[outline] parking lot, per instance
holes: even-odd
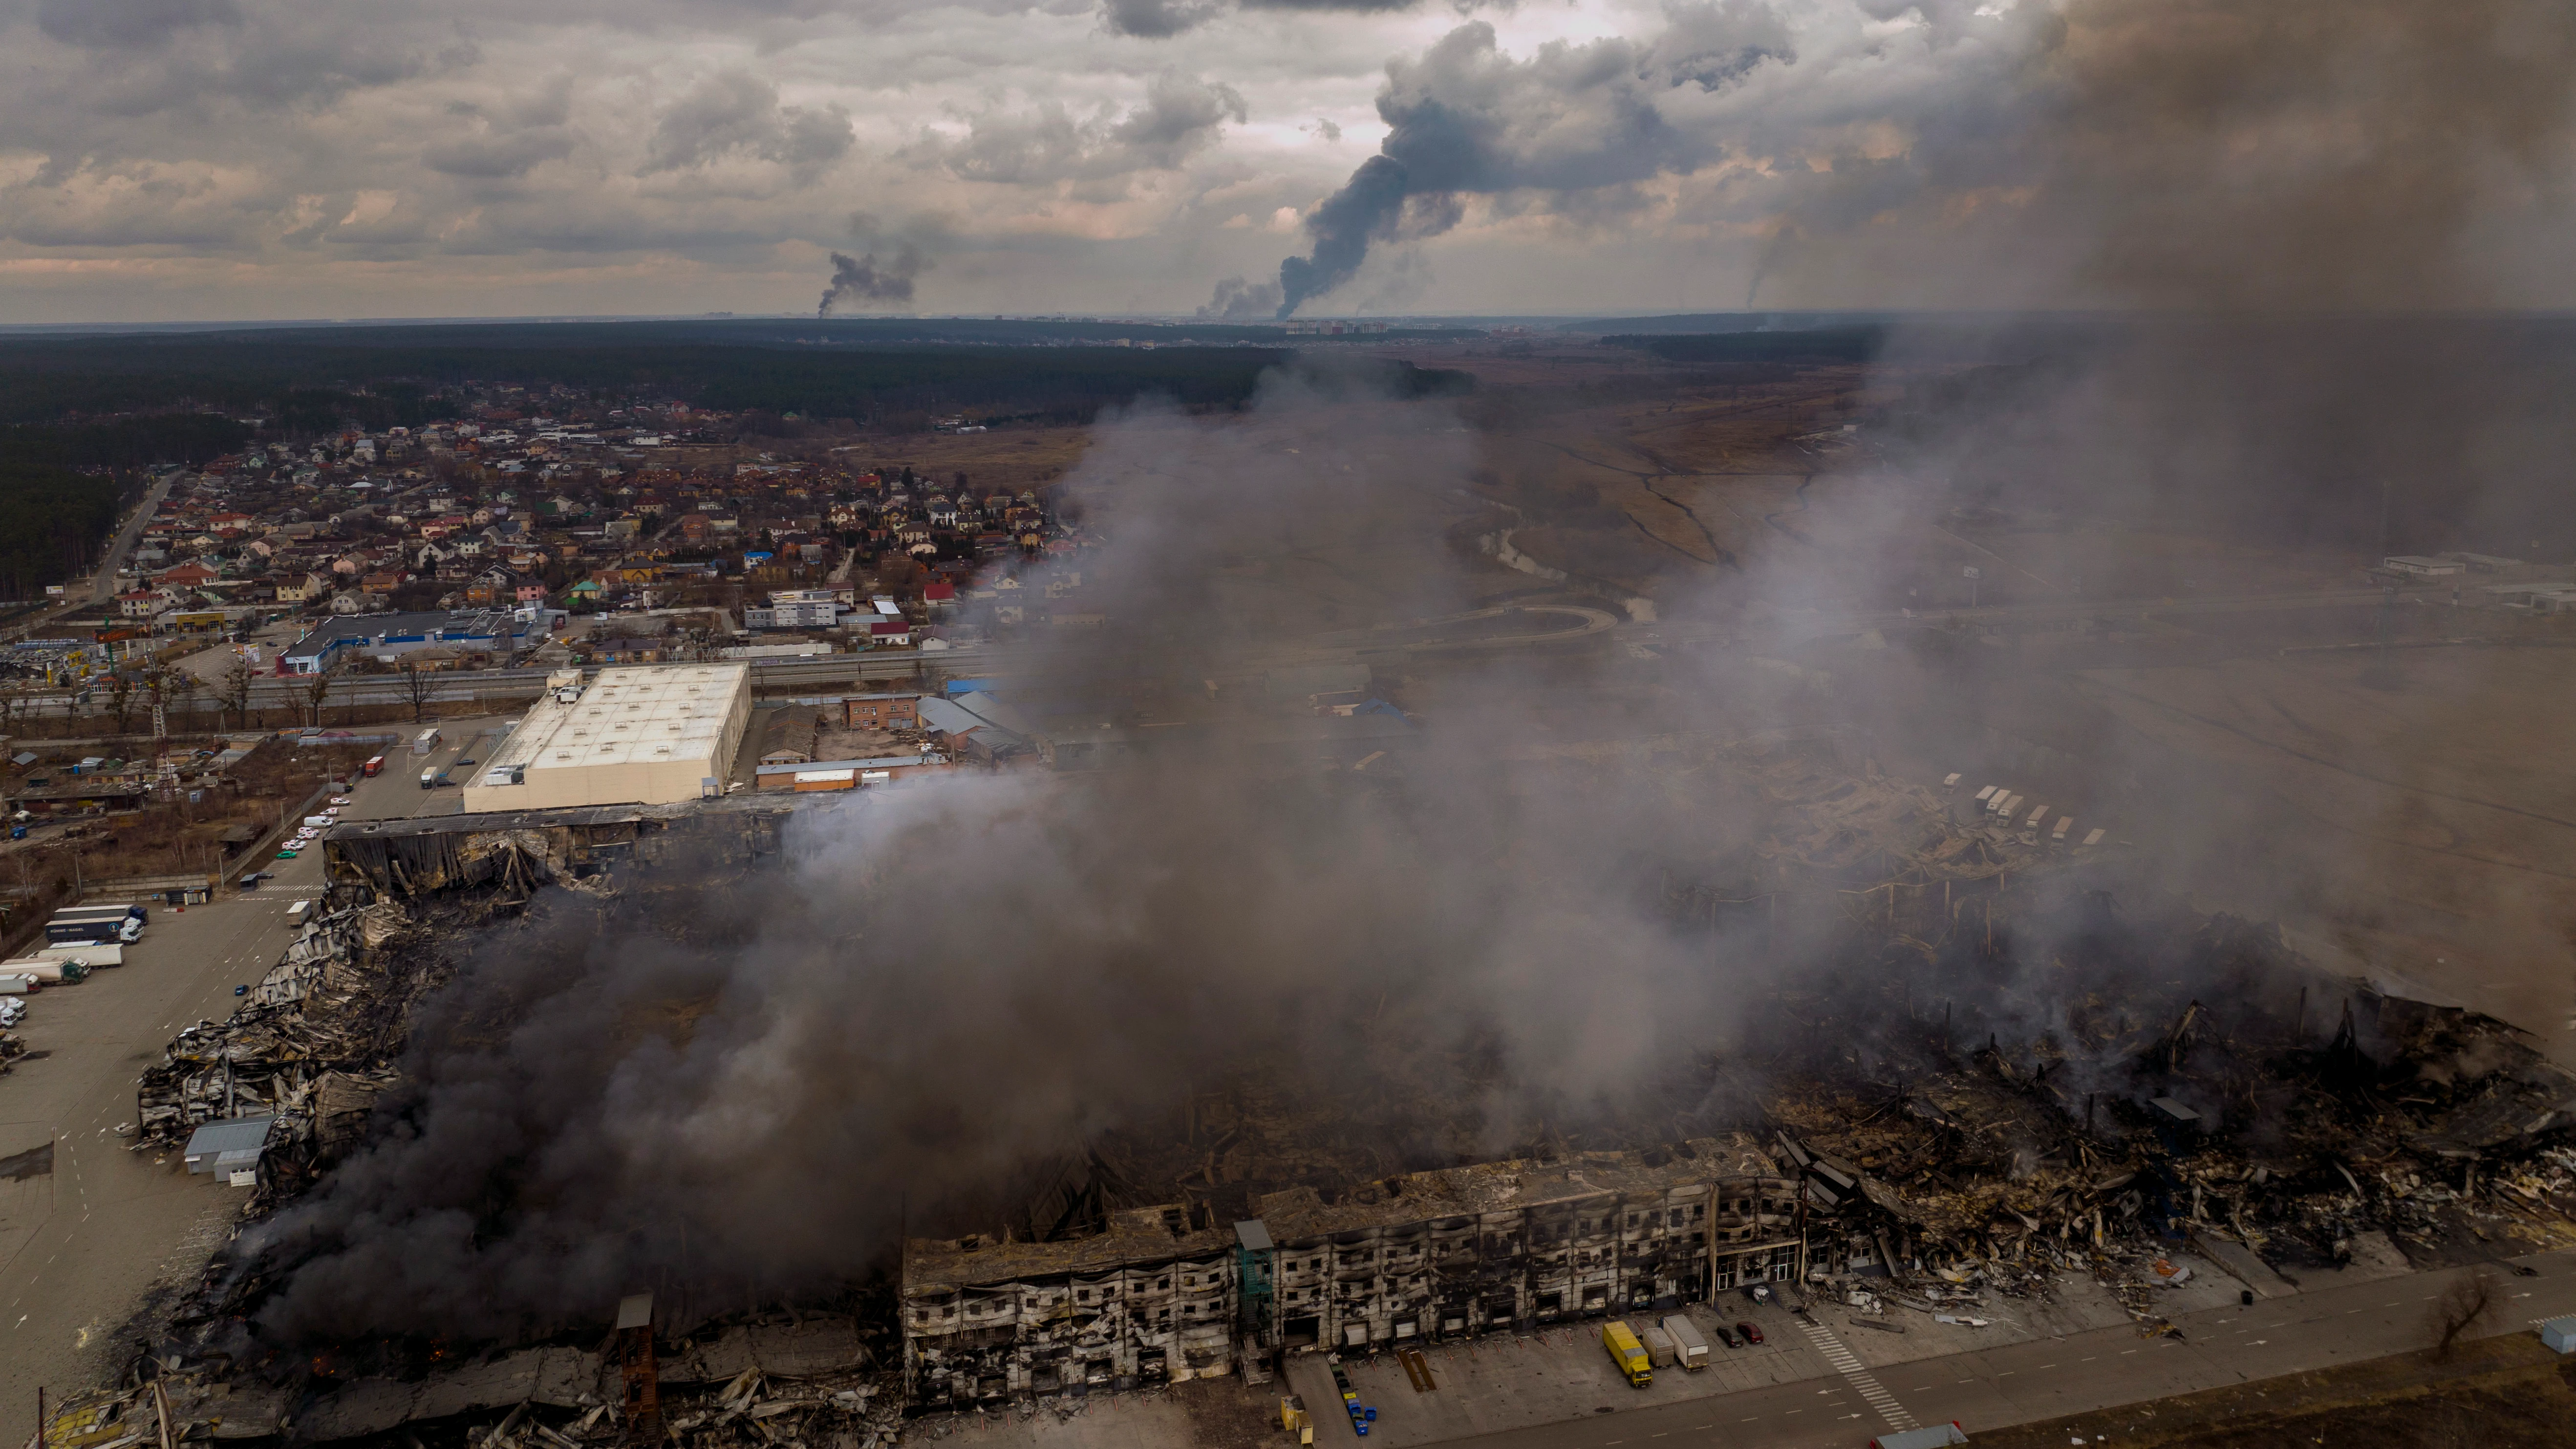
[[[248,1193],[186,1172],[175,1151],[133,1153],[117,1129],[135,1118],[135,1079],[182,1026],[231,1013],[237,988],[257,981],[280,957],[295,931],[286,919],[293,902],[317,897],[324,878],[319,850],[280,861],[271,847],[249,868],[270,873],[257,887],[193,908],[154,906],[144,938],[124,951],[125,965],[101,969],[81,984],[48,988],[27,999],[27,1015],[16,1030],[30,1050],[0,1082],[0,1442],[18,1443],[32,1434],[34,1394],[114,1378],[134,1349],[116,1331],[155,1283],[194,1275],[230,1230]],[[498,716],[442,722],[440,745],[425,756],[392,744],[379,777],[353,780],[342,819],[393,818],[458,811],[459,789],[422,790],[419,771],[488,755],[508,723]]]
[[[82,984],[47,988],[32,998],[19,1032],[30,1050],[0,1082],[0,1438],[19,1443],[32,1432],[34,1391],[40,1384],[59,1390],[113,1375],[133,1349],[114,1335],[152,1283],[170,1273],[192,1274],[226,1232],[247,1192],[188,1175],[175,1152],[131,1152],[117,1128],[135,1119],[135,1078],[180,1027],[232,1011],[235,987],[254,982],[278,959],[292,935],[285,912],[319,882],[319,860],[309,857],[272,864],[280,877],[256,893],[184,910],[155,906],[144,938],[124,950],[125,965],[102,969]]]

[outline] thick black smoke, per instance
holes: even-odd
[[[1730,2],[1675,7],[1666,33],[1650,44],[1610,38],[1583,46],[1550,45],[1525,63],[1501,54],[1490,24],[1462,25],[1415,60],[1393,62],[1376,106],[1390,129],[1380,150],[1307,217],[1310,254],[1282,261],[1280,318],[1351,279],[1374,245],[1403,237],[1437,235],[1463,219],[1462,197],[1527,192],[1549,196],[1560,207],[1615,203],[1616,194],[1664,173],[1694,171],[1722,154],[1708,128],[1676,121],[1664,113],[1677,96],[1709,97],[1729,91],[1764,64],[1794,61],[1787,29],[1766,4]]]
[[[1222,279],[1217,283],[1209,303],[1198,308],[1195,314],[1198,318],[1213,320],[1237,320],[1267,318],[1275,314],[1280,298],[1280,287],[1270,282],[1252,283],[1240,275]]]
[[[1386,1131],[1361,1174],[1495,1153],[1614,1108],[1727,1038],[1741,990],[1765,967],[1665,918],[1650,896],[1657,857],[1724,851],[1744,820],[1704,793],[1672,799],[1612,772],[1498,770],[1496,752],[1525,733],[1527,710],[1507,690],[1375,761],[1321,772],[1275,729],[1313,716],[1266,700],[1265,676],[1326,629],[1457,611],[1467,585],[1436,547],[1474,461],[1446,403],[1397,404],[1279,381],[1250,416],[1216,423],[1150,413],[1104,428],[1073,482],[1107,547],[1082,558],[1083,604],[1116,620],[1114,632],[1075,634],[1010,695],[1069,748],[1111,723],[1090,710],[1182,719],[1206,709],[1234,724],[1106,771],[964,774],[859,796],[793,824],[794,863],[699,890],[667,877],[604,915],[568,892],[536,924],[485,940],[415,1034],[399,1124],[266,1230],[256,1249],[292,1269],[262,1321],[286,1337],[416,1331],[489,1338],[590,1318],[640,1283],[726,1309],[780,1291],[828,1291],[878,1259],[906,1211],[914,1229],[989,1230],[1016,1208],[1029,1165],[1076,1156],[1097,1132],[1163,1122],[1186,1093],[1254,1072],[1285,1101],[1331,1100]]]
[[[897,245],[890,258],[881,263],[875,251],[855,259],[843,253],[833,252],[834,275],[822,294],[817,313],[818,317],[829,317],[840,302],[879,303],[904,303],[913,300],[916,279],[930,264],[913,245],[906,243]]]

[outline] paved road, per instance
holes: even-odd
[[[1871,1370],[1863,1368],[1827,1334],[1815,1345],[1817,1375],[1797,1382],[1446,1441],[1479,1449],[1679,1449],[1756,1444],[1784,1449],[1856,1449],[1893,1428],[1955,1420],[1971,1433],[2385,1356],[2424,1347],[2430,1303],[2468,1269],[2373,1281],[2183,1316],[2181,1339],[2143,1339],[2126,1326]],[[2514,1260],[2539,1270],[2536,1278],[2505,1277],[2507,1300],[2489,1332],[2523,1332],[2532,1320],[2576,1311],[2576,1251]],[[1352,1438],[1346,1423],[1319,1415],[1318,1441]],[[1401,1416],[1405,1394],[1374,1399]]]
[[[120,582],[116,574],[171,488],[174,475],[154,482],[111,540],[98,568],[86,581],[74,580],[60,601],[6,629],[5,638],[22,638],[43,632],[68,614],[91,610],[112,601]]]
[[[114,537],[94,576],[88,603],[94,607],[111,601],[118,590],[118,574],[127,556],[167,495],[177,474],[169,474],[151,484],[140,502]]]

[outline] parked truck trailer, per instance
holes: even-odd
[[[1640,1338],[1624,1320],[1613,1319],[1606,1323],[1602,1331],[1602,1340],[1615,1365],[1632,1386],[1641,1390],[1652,1383],[1652,1362]]]

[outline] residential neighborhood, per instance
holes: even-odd
[[[142,641],[155,653],[184,638],[274,644],[258,666],[277,675],[388,667],[467,668],[526,663],[619,663],[896,649],[934,652],[1032,628],[1090,622],[1079,604],[1085,535],[1034,491],[983,490],[963,471],[935,478],[904,464],[862,462],[855,446],[786,457],[735,442],[742,419],[673,401],[613,401],[565,389],[499,384],[463,387],[440,401],[452,417],[373,432],[348,429],[299,446],[263,444],[172,475],[93,634],[122,660]],[[423,621],[432,613],[456,618],[456,628]]]

